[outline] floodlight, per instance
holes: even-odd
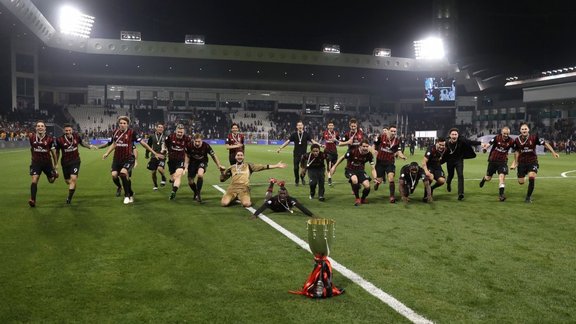
[[[373,55],[379,57],[391,57],[391,49],[383,48],[375,48],[373,52]]]
[[[203,35],[186,35],[185,38],[185,44],[202,45],[206,44],[205,43],[205,40]]]
[[[60,29],[61,33],[84,38],[89,38],[94,21],[94,17],[86,15],[82,13],[77,9],[73,8],[69,6],[63,6],[60,11]]]
[[[326,53],[333,53],[337,54],[340,53],[340,47],[339,45],[331,44],[324,44],[323,47],[323,52]]]
[[[136,31],[121,31],[121,35],[120,38],[121,40],[130,41],[141,41],[141,33]]]
[[[415,53],[416,59],[440,59],[444,57],[445,53],[442,39],[432,37],[422,40],[414,41]]]

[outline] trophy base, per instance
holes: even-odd
[[[325,256],[321,257],[315,257],[315,266],[301,290],[295,291],[288,291],[291,293],[306,296],[310,298],[327,298],[340,295],[340,294],[344,293],[344,289],[336,287],[332,282],[332,267],[329,259]]]

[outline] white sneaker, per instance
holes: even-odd
[[[123,201],[124,204],[129,204],[130,202],[130,198],[129,197],[125,197]]]
[[[161,186],[165,186],[166,182],[164,181],[162,181],[160,182]]]
[[[153,187],[153,190],[156,191],[158,190],[158,187]]]
[[[134,199],[132,195],[130,198],[129,196],[129,203],[134,203]]]

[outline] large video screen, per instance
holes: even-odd
[[[429,77],[425,79],[424,100],[424,107],[432,108],[433,107],[456,107],[456,86],[454,78],[433,77]]]

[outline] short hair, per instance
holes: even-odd
[[[158,122],[157,121],[156,126],[164,126],[164,123],[162,122]]]
[[[235,126],[237,126],[239,129],[239,125],[235,122],[234,121],[231,125],[231,128]]]
[[[363,139],[360,143],[360,145],[364,144],[368,144],[369,146],[369,142],[368,139]]]
[[[130,123],[130,118],[128,116],[122,115],[123,116],[119,116],[117,120],[118,122],[122,120],[126,121],[129,125]]]
[[[458,133],[459,133],[459,129],[457,128],[451,128],[448,133],[449,134],[454,131]]]
[[[436,141],[439,142],[445,142],[446,141],[444,137],[438,137]]]
[[[43,123],[45,126],[45,121],[43,120],[37,120],[35,124],[36,127],[38,124],[39,123]]]
[[[311,150],[316,148],[319,149],[320,149],[320,145],[315,143],[313,144],[312,144],[310,148]]]
[[[183,124],[178,124],[176,127],[176,129],[184,129],[185,128]]]
[[[393,128],[397,128],[396,125],[390,125],[386,128],[390,129]]]
[[[328,121],[327,125],[332,124],[334,124],[334,122],[335,121],[331,120],[329,121]]]
[[[196,139],[203,139],[203,135],[201,133],[197,133],[195,134],[194,134],[193,138]]]
[[[357,122],[358,124],[357,119],[353,118],[349,120],[349,124],[353,124],[353,123],[357,124]]]
[[[73,128],[73,126],[69,123],[67,123],[63,125],[63,128],[69,128],[67,127]]]

